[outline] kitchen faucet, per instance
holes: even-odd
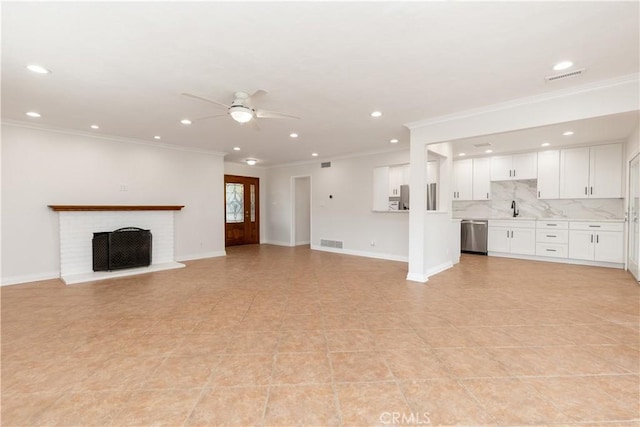
[[[516,204],[515,200],[513,200],[511,205],[511,209],[513,209],[513,216],[514,218],[518,216],[520,211],[516,210]]]

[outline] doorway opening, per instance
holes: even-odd
[[[292,178],[292,208],[291,235],[290,246],[310,245],[311,241],[311,176],[297,176]]]
[[[259,215],[259,178],[230,175],[224,175],[225,195],[225,246],[231,246],[247,244],[256,244],[260,242]]]

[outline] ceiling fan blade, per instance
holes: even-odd
[[[228,109],[230,106],[220,102],[197,95],[186,93],[182,93],[182,95],[196,99],[202,100],[211,103],[221,106]]]
[[[257,110],[255,114],[257,118],[287,118],[300,119],[300,117],[284,113],[272,111],[261,110]]]
[[[267,94],[267,92],[263,90],[260,89],[251,94],[249,98],[253,100],[257,100],[257,99],[261,98]]]
[[[256,120],[252,120],[249,122],[253,130],[258,131],[260,131],[261,130]]]
[[[196,118],[191,119],[192,122],[195,121],[212,118],[219,117],[227,116],[228,114],[226,113],[224,114],[217,114],[201,116]]]

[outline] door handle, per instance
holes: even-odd
[[[509,238],[509,230],[507,230],[507,238]]]
[[[585,188],[585,195],[588,195],[588,189],[586,185]]]
[[[512,174],[512,170],[509,170],[509,175],[511,178]]]
[[[540,191],[538,191],[538,198],[540,198]]]
[[[511,238],[513,238],[513,231],[511,231]]]
[[[591,185],[590,190],[590,194],[593,195],[593,188]]]
[[[516,171],[514,168],[513,173],[513,177],[516,177]]]
[[[487,193],[487,199],[489,199],[489,193]]]
[[[599,243],[599,235],[596,235],[596,243]]]
[[[591,241],[592,244],[594,240],[593,237],[593,233],[591,236],[590,242]]]

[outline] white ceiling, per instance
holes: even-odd
[[[575,121],[523,130],[463,139],[453,141],[454,155],[459,156],[463,152],[466,157],[475,156],[488,156],[485,150],[490,149],[494,154],[520,152],[547,149],[554,149],[576,145],[586,145],[600,142],[605,143],[622,141],[626,139],[639,124],[639,116],[637,111],[627,113],[604,116],[591,119]],[[566,136],[562,134],[569,131],[574,134]],[[542,147],[542,143],[549,143],[547,147]],[[476,146],[490,144],[489,146]]]
[[[639,2],[239,2],[28,2],[2,3],[2,119],[151,141],[158,134],[164,143],[228,152],[227,160],[240,161],[251,156],[264,166],[311,160],[311,152],[319,152],[320,159],[362,152],[408,147],[408,134],[404,123],[639,72]],[[261,120],[259,132],[225,117],[183,125],[178,120],[222,111],[213,105],[181,96],[180,92],[191,92],[229,103],[235,91],[253,92],[259,88],[269,92],[257,107],[298,115],[301,120]],[[546,84],[545,80],[554,62],[570,58],[577,68],[587,67],[584,76]],[[53,70],[51,75],[35,75],[24,68],[34,62]],[[29,119],[23,114],[31,109],[42,113],[41,119]],[[368,114],[375,109],[384,112],[377,120]],[[388,143],[391,138],[401,139],[396,147]],[[94,122],[101,126],[96,132],[88,128]],[[293,131],[301,135],[295,140],[287,136]]]

